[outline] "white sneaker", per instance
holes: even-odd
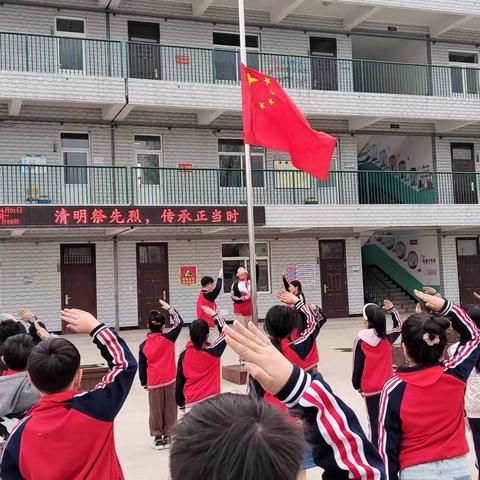
[[[155,450],[163,450],[164,448],[164,440],[160,438],[161,439],[155,439],[152,443],[151,448]]]

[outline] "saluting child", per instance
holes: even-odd
[[[361,393],[365,400],[367,409],[371,439],[373,445],[378,446],[378,422],[380,395],[384,385],[393,376],[392,344],[397,340],[401,333],[402,319],[398,311],[390,300],[384,300],[384,308],[392,315],[393,329],[386,331],[386,317],[384,312],[378,305],[371,303],[365,305],[363,309],[364,329],[359,332],[355,340],[353,351],[353,368],[352,381],[353,387]]]
[[[204,320],[198,319],[192,322],[189,327],[190,341],[186,343],[186,348],[180,355],[178,361],[176,384],[176,403],[182,409],[188,408],[208,398],[212,398],[220,394],[221,390],[220,383],[220,375],[221,357],[226,347],[225,334],[226,321],[216,312],[207,306],[203,306],[204,311],[213,318],[220,332],[220,336],[212,343],[208,342],[209,332],[209,326]]]
[[[179,313],[166,302],[160,299],[160,304],[163,310],[170,313],[173,323],[172,328],[164,334],[166,319],[162,312],[155,310],[151,312],[148,322],[150,332],[140,346],[139,351],[139,374],[141,385],[148,390],[149,406],[149,422],[150,434],[154,439],[151,447],[157,450],[168,448],[172,431],[176,424],[177,418],[177,408],[175,400],[175,383],[176,375],[175,352],[175,343],[181,331],[183,321]]]

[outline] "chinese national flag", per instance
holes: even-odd
[[[263,74],[242,64],[241,71],[244,139],[245,143],[290,153],[292,162],[295,167],[322,180],[327,180],[332,157],[336,144],[336,139],[328,134],[313,130],[305,117],[274,78]]]

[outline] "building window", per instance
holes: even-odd
[[[61,133],[61,148],[62,162],[65,167],[65,183],[67,184],[78,185],[87,184],[87,169],[85,168],[88,164],[89,152],[89,135],[84,133]]]
[[[245,169],[245,162],[244,145],[242,140],[232,139],[220,139],[218,142],[220,177],[220,187],[242,187],[246,186]],[[251,146],[252,171],[253,187],[264,187],[265,150],[263,148]]]
[[[215,74],[215,79],[221,81],[236,83],[240,77],[239,73],[240,55],[240,37],[238,33],[213,32]],[[247,63],[251,68],[259,69],[259,35],[246,35],[247,59]]]
[[[479,56],[478,52],[449,51],[449,61],[452,67],[459,67],[450,69],[451,83],[452,93],[463,94],[477,95],[480,90],[479,72],[478,71]]]
[[[135,135],[134,139],[135,151],[135,161],[138,168],[137,172],[137,177],[140,184],[145,185],[160,185],[160,170],[162,154],[162,144],[160,136]]]
[[[457,252],[458,256],[478,256],[478,242],[476,238],[470,239],[457,239]]]
[[[55,32],[58,37],[68,37],[58,39],[58,63],[60,70],[76,71],[83,72],[85,63],[83,43],[83,39],[85,36],[85,20],[76,18],[60,17],[55,18]]]
[[[250,269],[249,254],[249,248],[248,243],[226,243],[222,245],[222,257],[224,276],[224,293],[230,292],[232,284],[236,281],[235,271],[239,266],[243,266],[248,269],[251,275],[256,273]],[[257,291],[262,292],[270,292],[270,266],[269,243],[256,243],[256,257],[258,266],[259,274],[257,286]]]

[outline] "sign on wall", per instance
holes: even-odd
[[[70,227],[102,226],[106,227],[125,226],[189,226],[212,225],[236,226],[247,225],[247,207],[182,206],[171,207],[167,206],[146,207],[104,206],[89,207],[44,206],[34,206],[16,207],[0,206],[0,228],[47,226]],[[254,207],[255,225],[265,225],[265,207]]]
[[[194,265],[183,265],[181,266],[180,267],[180,281],[181,285],[189,286],[196,285],[197,283],[197,267]]]
[[[288,264],[286,268],[286,277],[289,282],[296,280],[300,281],[303,287],[318,288],[320,285],[320,277],[319,266],[316,264]]]

